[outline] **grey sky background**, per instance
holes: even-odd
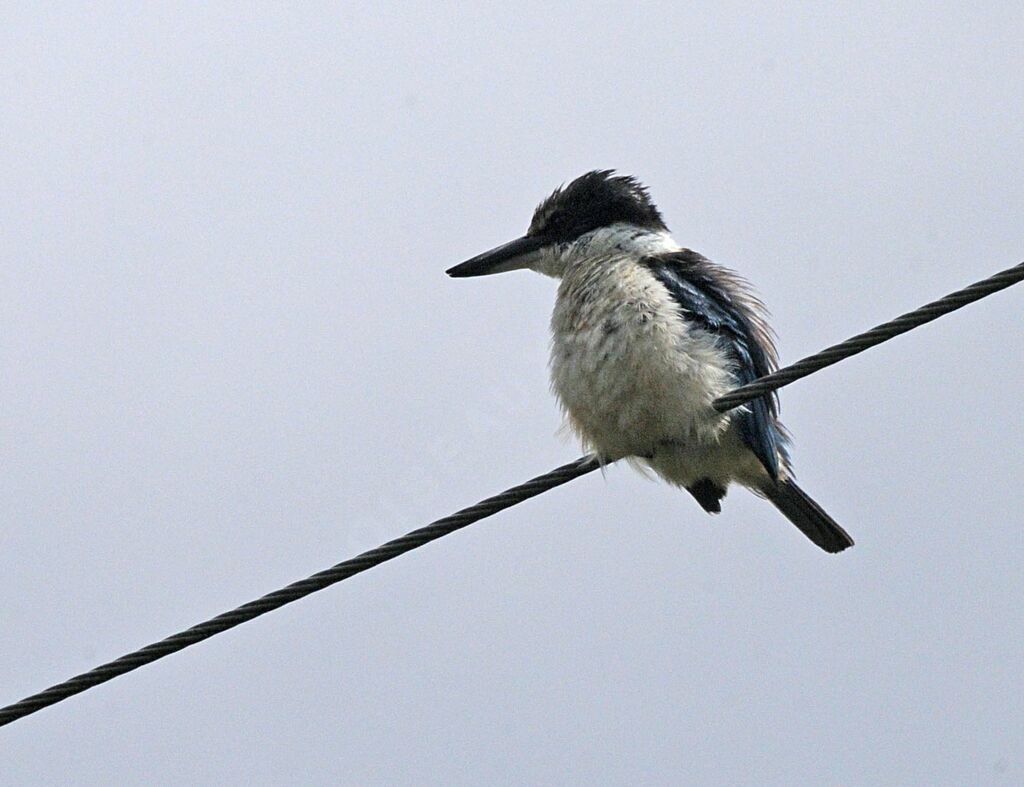
[[[579,447],[555,435],[561,418],[547,387],[547,327],[555,282],[526,272],[470,282],[447,280],[443,269],[524,231],[534,205],[558,184],[594,167],[614,167],[645,180],[680,242],[744,273],[772,308],[785,363],[1024,259],[1024,11],[1019,3],[807,5],[405,5],[373,10],[353,4],[7,4],[0,14],[0,430],[0,701],[2,705],[320,569],[579,455]],[[713,520],[685,494],[615,466],[290,607],[0,730],[0,783],[109,784],[1021,783],[1024,779],[1020,453],[1024,289],[1016,288],[786,389],[781,399],[801,482],[857,539],[856,548],[836,558],[821,554],[764,502],[736,489]]]

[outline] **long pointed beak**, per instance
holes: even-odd
[[[544,242],[540,237],[524,236],[476,256],[447,270],[448,275],[454,277],[468,277],[494,274],[528,267],[537,260]]]

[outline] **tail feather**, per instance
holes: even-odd
[[[791,480],[783,480],[766,486],[761,490],[770,502],[812,541],[823,550],[830,553],[838,553],[853,545],[854,541],[822,508]]]

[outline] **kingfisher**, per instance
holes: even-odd
[[[552,338],[550,365],[552,387],[573,431],[604,462],[627,458],[689,492],[706,512],[718,513],[729,486],[734,482],[767,499],[818,547],[835,554],[853,545],[853,539],[793,480],[789,434],[780,421],[777,395],[768,393],[731,412],[720,413],[711,406],[715,399],[776,369],[779,361],[765,307],[744,278],[675,242],[646,187],[633,177],[596,169],[558,188],[536,208],[526,234],[447,270],[451,277],[473,277],[527,268],[561,280],[551,321]]]

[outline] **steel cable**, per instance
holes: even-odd
[[[599,468],[599,461],[589,457],[584,457],[432,523],[241,606],[60,683],[0,710],[1,726],[192,645],[350,577],[574,479]]]
[[[760,396],[778,389],[820,370],[936,319],[980,299],[1024,280],[1024,262],[1017,265],[867,331],[823,350],[740,387],[716,400],[712,406],[720,412],[728,411]]]
[[[596,457],[586,456],[432,523],[241,606],[48,688],[0,710],[0,727],[131,671],[316,592],[597,469],[602,464]],[[939,317],[1024,279],[1024,262],[993,276],[743,386],[715,401],[712,406],[720,412],[729,410]]]

